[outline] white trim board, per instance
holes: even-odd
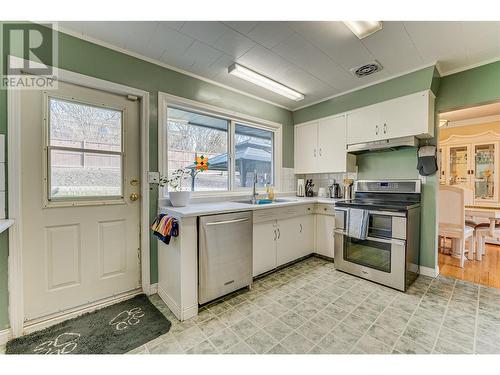
[[[438,267],[434,268],[422,266],[420,266],[419,269],[420,269],[419,274],[424,275],[422,276],[427,276],[435,278],[436,277],[439,275],[439,271]]]
[[[21,144],[20,129],[21,111],[20,104],[21,100],[20,91],[9,87],[7,95],[8,147],[9,172],[8,181],[8,205],[10,218],[16,221],[9,231],[9,252],[8,269],[9,301],[9,316],[13,337],[21,336],[24,332],[24,310],[23,301],[24,297],[23,286],[22,238],[21,234],[22,222],[21,214],[22,210],[21,183]],[[144,293],[150,294],[150,246],[149,223],[149,205],[150,201],[148,176],[149,166],[149,92],[104,80],[57,68],[58,80],[82,86],[122,95],[134,95],[140,99],[141,172],[141,225],[140,229],[141,247],[141,283]],[[13,56],[9,56],[9,61],[24,63],[24,60]],[[32,73],[28,69],[25,73]],[[29,66],[27,63],[21,66]]]

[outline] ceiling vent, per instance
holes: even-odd
[[[371,63],[365,64],[361,66],[350,69],[351,73],[357,77],[360,78],[370,75],[379,71],[383,69],[382,65],[377,61],[372,61]]]

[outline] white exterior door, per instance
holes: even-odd
[[[73,309],[125,292],[140,288],[140,183],[140,136],[139,103],[128,100],[122,96],[60,82],[58,89],[44,93],[40,91],[24,91],[21,95],[22,213],[22,243],[25,321]]]

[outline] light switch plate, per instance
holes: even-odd
[[[148,179],[150,184],[158,184],[160,180],[160,173],[158,172],[150,172],[152,171],[148,172]]]
[[[5,163],[0,163],[0,191],[4,191],[6,190],[5,177]]]
[[[1,134],[0,135],[0,163],[4,163],[5,161],[5,135]]]

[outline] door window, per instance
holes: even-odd
[[[47,193],[49,201],[60,200],[69,200],[123,198],[123,111],[115,109],[97,106],[75,101],[53,97],[48,97],[48,128],[47,161]]]

